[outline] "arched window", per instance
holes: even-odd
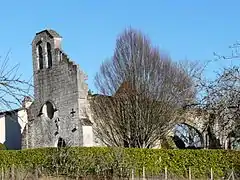
[[[41,110],[41,114],[44,114],[44,116],[50,118],[51,120],[54,116],[55,111],[56,111],[52,103],[48,101],[42,106]]]
[[[48,64],[48,68],[52,67],[52,58],[51,47],[50,43],[47,43],[47,50]]]
[[[43,69],[43,51],[41,46],[39,43],[38,47],[38,51],[39,65],[39,69]]]

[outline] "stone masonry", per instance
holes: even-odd
[[[24,130],[22,141],[22,148],[51,147],[70,145],[73,146],[84,146],[84,135],[88,136],[85,143],[90,146],[93,144],[93,135],[91,127],[92,122],[87,117],[87,97],[88,87],[85,81],[85,75],[74,62],[70,60],[66,54],[62,50],[61,45],[62,37],[56,32],[52,30],[45,30],[36,34],[36,35],[32,42],[32,55],[33,63],[34,85],[34,100],[28,111],[28,123]]]

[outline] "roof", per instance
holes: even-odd
[[[137,91],[136,88],[132,87],[135,86],[130,83],[131,82],[126,81],[122,83],[116,92],[115,95],[128,93],[135,94],[136,94]]]
[[[53,38],[63,38],[54,30],[50,29],[46,29],[46,30],[41,31],[35,34],[37,35],[45,32],[50,36]]]
[[[0,116],[3,115],[11,115],[18,112],[19,111],[23,110],[25,108],[20,107],[20,108],[7,111],[4,111],[0,112]]]

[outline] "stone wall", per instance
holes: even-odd
[[[34,101],[28,111],[28,116],[29,122],[25,129],[23,144],[23,148],[43,147],[56,146],[59,138],[61,138],[68,144],[75,146],[82,146],[83,144],[82,119],[86,117],[85,105],[87,102],[87,94],[88,88],[84,78],[84,74],[75,63],[70,60],[60,47],[61,47],[61,38],[58,36],[51,35],[48,30],[40,32],[36,35],[32,43],[33,66],[34,80]],[[41,45],[43,50],[43,68],[39,69],[39,57],[38,46]],[[48,61],[47,42],[51,45],[52,66],[48,67]]]

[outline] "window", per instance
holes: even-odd
[[[43,51],[41,46],[39,43],[38,48],[38,53],[39,65],[39,69],[43,69]]]
[[[51,47],[50,43],[47,43],[47,50],[48,64],[48,68],[52,67],[52,58]]]
[[[48,119],[52,119],[54,116],[55,110],[53,104],[51,102],[47,101],[42,107],[41,110],[41,114],[45,115],[43,116],[50,118]]]

